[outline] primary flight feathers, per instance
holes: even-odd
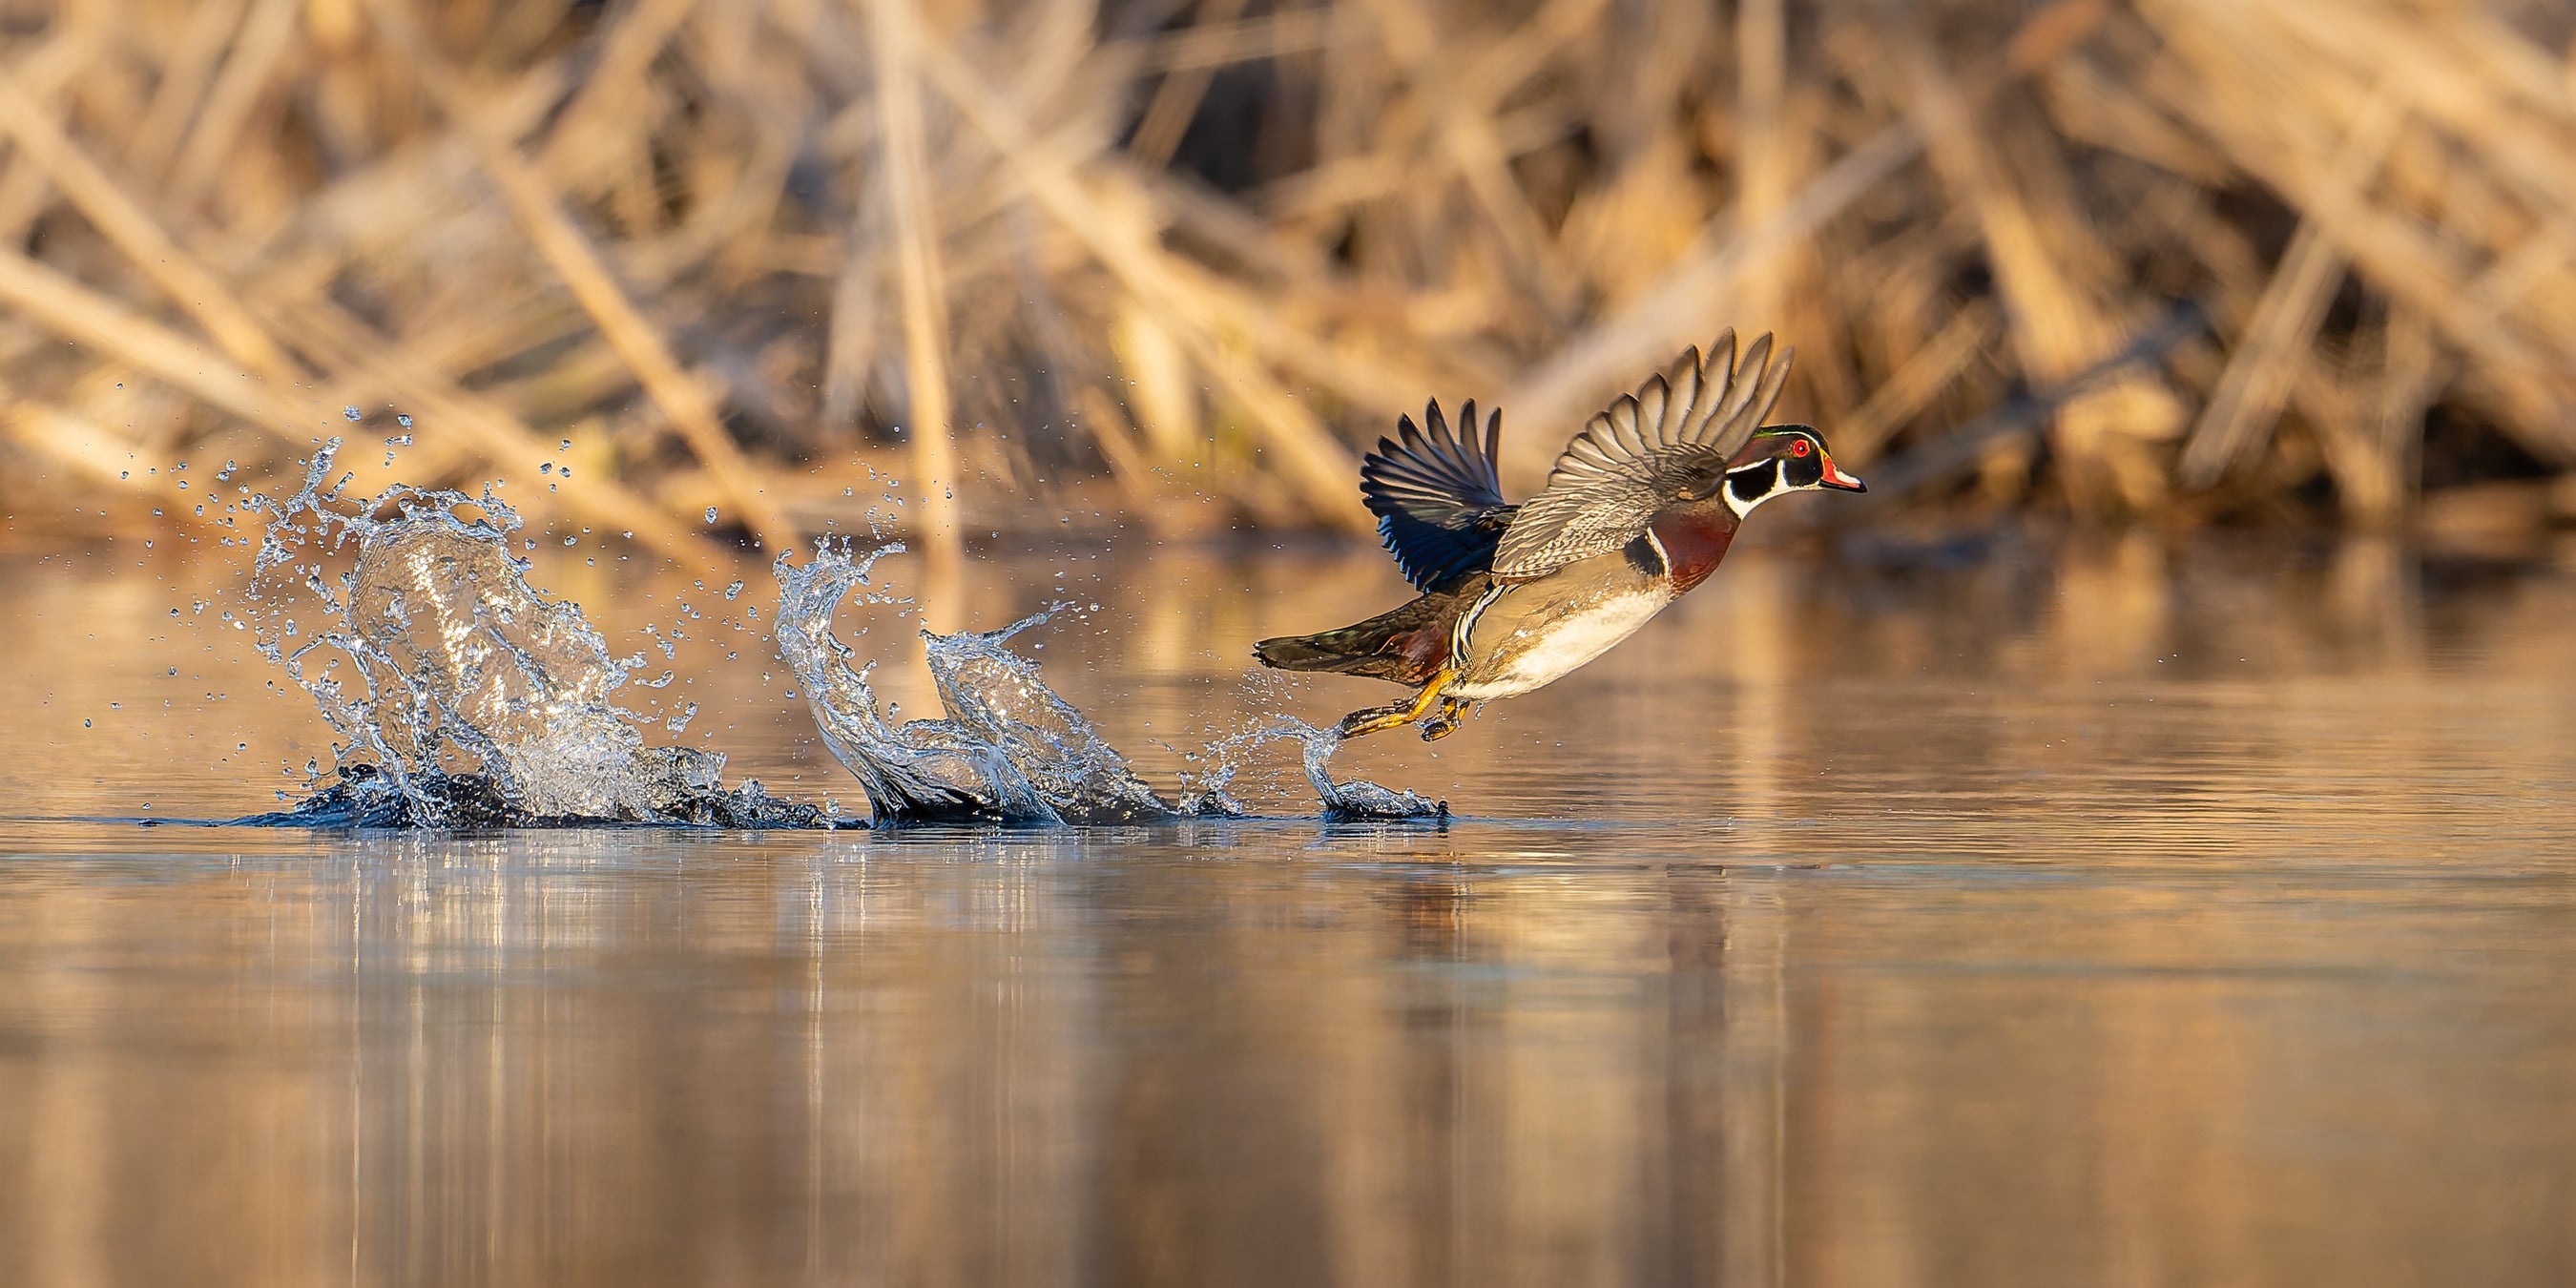
[[[1367,507],[1379,517],[1379,534],[1409,582],[1418,590],[1428,590],[1485,567],[1515,509],[1502,498],[1495,462],[1500,430],[1499,410],[1488,416],[1480,443],[1475,435],[1476,403],[1471,399],[1461,406],[1460,434],[1452,432],[1436,400],[1426,405],[1423,428],[1408,416],[1399,418],[1399,441],[1382,438],[1362,466],[1362,491]]]

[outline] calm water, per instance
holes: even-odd
[[[1757,548],[1604,662],[1428,746],[1400,734],[1358,743],[1334,767],[1449,800],[1449,825],[1325,826],[1286,746],[1254,752],[1235,789],[1272,819],[1056,832],[320,834],[62,820],[221,817],[269,808],[325,732],[221,618],[227,551],[11,551],[0,562],[11,722],[1,732],[0,998],[0,1284],[2533,1284],[2576,1278],[2576,550],[2515,570],[2428,562],[2398,547],[2133,541],[2061,546]],[[1101,605],[1024,639],[1051,679],[1163,784],[1207,741],[1277,709],[1324,721],[1389,692],[1357,681],[1245,682],[1239,662],[1257,636],[1339,623],[1398,591],[1374,555],[1061,552],[984,565],[925,600],[945,625],[997,626],[1047,598]],[[612,634],[680,623],[676,689],[705,708],[687,733],[784,794],[858,802],[767,647],[733,604],[674,580],[567,564],[539,578],[599,611]],[[903,620],[853,621],[912,714],[930,706]]]

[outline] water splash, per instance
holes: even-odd
[[[1321,729],[1289,717],[1281,717],[1282,730],[1302,743],[1302,768],[1318,793],[1327,815],[1341,820],[1395,820],[1449,816],[1446,802],[1427,799],[1408,789],[1392,789],[1364,780],[1337,781],[1328,776],[1327,763],[1345,740],[1336,730]]]
[[[310,460],[302,487],[286,499],[254,498],[269,521],[244,600],[260,651],[312,696],[336,734],[334,778],[308,765],[312,794],[291,809],[242,822],[320,826],[482,827],[630,822],[755,827],[837,826],[836,814],[769,796],[756,781],[725,789],[722,753],[645,743],[641,727],[656,721],[675,732],[695,709],[685,702],[667,719],[624,709],[616,700],[644,656],[617,658],[577,605],[538,592],[511,543],[522,519],[487,486],[480,496],[399,485],[376,497],[349,497],[350,475],[334,478],[335,438]],[[1245,754],[1262,744],[1293,739],[1327,815],[1348,820],[1444,817],[1445,806],[1363,781],[1335,782],[1325,769],[1341,737],[1280,715],[1187,758],[1213,768],[1184,782],[1178,804],[1155,792],[1084,714],[1045,685],[1036,666],[1006,645],[1066,606],[1060,604],[994,632],[920,633],[944,716],[894,725],[880,709],[865,666],[831,630],[844,602],[904,603],[870,586],[871,569],[900,544],[857,553],[849,540],[821,543],[803,568],[780,555],[775,640],[807,697],[826,747],[861,781],[875,822],[1133,823],[1245,812],[1227,791]]]
[[[855,594],[865,603],[904,603],[870,585],[875,563],[904,547],[892,543],[860,554],[848,540],[818,543],[812,560],[798,568],[784,552],[773,566],[781,594],[775,629],[781,652],[802,685],[827,747],[862,782],[878,822],[963,821],[1100,823],[1167,820],[1188,816],[1245,812],[1226,792],[1244,753],[1261,744],[1289,738],[1301,742],[1304,767],[1330,817],[1397,819],[1445,816],[1444,805],[1363,781],[1334,782],[1325,766],[1341,742],[1340,735],[1280,716],[1248,733],[1221,740],[1200,757],[1215,767],[1192,782],[1178,805],[1151,790],[1081,712],[1044,684],[1035,665],[1004,647],[1013,636],[1049,620],[1052,608],[993,632],[921,633],[944,717],[890,725],[869,682],[874,664],[854,665],[852,650],[831,631],[834,612]]]
[[[1291,741],[1299,745],[1301,766],[1327,817],[1340,821],[1398,820],[1448,817],[1446,802],[1427,799],[1407,789],[1392,789],[1361,779],[1337,781],[1329,773],[1328,764],[1346,740],[1336,729],[1320,728],[1288,715],[1272,715],[1262,725],[1217,741],[1197,758],[1212,765],[1210,772],[1187,783],[1195,789],[1195,798],[1213,809],[1235,814],[1245,812],[1229,791],[1246,754],[1267,743]]]
[[[874,664],[853,665],[853,652],[830,630],[834,613],[855,591],[872,604],[901,602],[867,587],[874,564],[904,547],[893,543],[856,556],[847,540],[818,543],[813,559],[800,569],[783,552],[773,567],[781,595],[774,629],[781,653],[803,686],[826,746],[862,782],[878,821],[1121,822],[1169,820],[1184,813],[1150,789],[1082,714],[1041,682],[1035,666],[1002,647],[1013,635],[1049,619],[1043,612],[995,632],[921,633],[945,717],[891,726],[880,710],[870,680]]]
[[[339,777],[293,811],[252,820],[375,825],[466,826],[582,821],[687,822],[746,819],[754,826],[814,825],[821,811],[771,799],[754,783],[726,793],[719,752],[645,745],[637,725],[645,717],[617,706],[614,697],[641,658],[617,660],[575,603],[548,598],[526,583],[527,564],[509,549],[522,520],[487,487],[480,497],[399,486],[371,499],[346,496],[349,477],[331,478],[340,441],[333,438],[310,460],[302,489],[286,499],[255,498],[270,519],[245,598],[259,650],[313,697],[336,734]]]

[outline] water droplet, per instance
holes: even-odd
[[[407,414],[402,414],[397,416],[398,424],[405,428],[409,428],[413,425],[413,420],[411,416]]]
[[[745,583],[738,579],[727,586],[723,596],[729,601],[736,599],[745,588]]]
[[[705,522],[709,524],[715,523],[718,518],[718,508],[714,506],[710,506],[705,509],[704,516]]]
[[[568,439],[569,438],[560,440],[559,451],[569,451],[573,445],[572,440]]]
[[[363,413],[357,406],[348,406],[343,409],[343,417],[350,422],[360,422],[363,418]]]
[[[540,466],[540,473],[543,475],[551,475],[554,471],[554,466],[552,462],[543,462]]]

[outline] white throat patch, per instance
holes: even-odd
[[[1720,488],[1725,504],[1741,521],[1763,502],[1783,494],[1791,489],[1781,485],[1779,474],[1780,463],[1776,457],[1725,475]],[[1741,498],[1734,489],[1733,480],[1739,473],[1749,475],[1762,470],[1770,470],[1770,486],[1763,492],[1748,500]]]

